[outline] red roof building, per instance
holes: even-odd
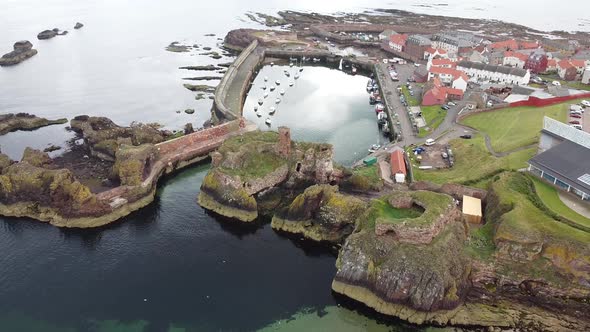
[[[513,39],[504,41],[496,42],[489,45],[488,48],[492,51],[507,51],[511,50],[530,49],[538,48],[540,46],[538,42],[522,41],[517,41]]]
[[[557,68],[559,77],[567,81],[571,81],[575,80],[577,75],[577,71],[576,67],[572,64],[570,60],[565,59],[558,62],[557,63]]]
[[[399,177],[395,175],[402,174],[404,179],[407,174],[407,170],[403,153],[401,149],[396,149],[391,153],[390,160],[391,170],[392,174],[396,179],[396,182],[403,182],[401,181],[397,181]]]
[[[443,58],[436,58],[432,60],[432,62],[431,66],[435,67],[454,68],[456,67],[456,62],[453,61],[449,59]]]
[[[546,54],[541,48],[529,55],[526,61],[524,68],[530,70],[530,72],[536,74],[545,72],[547,69],[548,59]]]
[[[406,44],[406,43],[408,36],[407,34],[397,34],[391,36],[389,42],[389,47],[394,50],[400,52],[404,51]]]

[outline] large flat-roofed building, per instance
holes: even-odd
[[[565,191],[571,192],[585,201],[590,201],[590,134],[584,132],[552,119],[546,117],[544,120],[544,127],[541,133],[541,137],[539,149],[540,153],[529,160],[529,171]]]

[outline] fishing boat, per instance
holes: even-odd
[[[286,70],[284,70],[284,72],[285,76],[289,77],[290,75],[290,73]]]
[[[289,67],[291,67],[295,66],[294,65],[293,61],[292,63],[291,61],[289,65],[291,66]]]
[[[297,73],[294,75],[294,79],[298,79],[300,77],[298,73]]]
[[[254,106],[254,111],[257,112],[258,110],[258,106]]]
[[[380,112],[377,116],[378,119],[381,120],[386,120],[387,118],[387,114],[384,112]]]
[[[275,86],[271,86],[270,89],[271,92],[275,90],[277,88]]]
[[[268,117],[265,121],[265,122],[269,127],[271,124],[271,119],[269,118]]]
[[[276,85],[280,85],[281,84],[279,80],[276,80],[275,83]]]
[[[371,153],[374,153],[375,152],[381,148],[381,145],[379,144],[374,144],[367,150]]]
[[[260,105],[263,105],[264,101],[261,97],[258,101],[259,106]]]
[[[299,72],[301,72],[305,69],[302,67],[300,69],[299,67]]]
[[[276,111],[276,108],[274,107],[270,107],[269,110],[269,115],[273,115]]]
[[[292,81],[290,81],[289,84],[290,87],[294,85],[294,82]]]
[[[391,132],[389,126],[389,125],[386,121],[382,128],[382,132],[385,134],[389,134]]]
[[[263,95],[264,98],[267,98],[269,95],[269,93],[265,91]]]
[[[267,82],[268,81],[268,77],[266,75],[264,78],[264,82]]]
[[[374,80],[370,79],[369,80],[366,87],[367,92],[369,92],[373,91]]]
[[[267,88],[266,84],[265,86],[262,87],[262,90],[266,90]]]
[[[274,62],[271,62],[270,65],[271,67],[274,66]]]
[[[279,93],[281,94],[279,95],[284,95],[285,94],[285,90],[283,89],[281,89]]]
[[[313,58],[312,61],[315,62],[319,62],[322,60],[319,58]]]
[[[352,66],[352,74],[355,75],[356,75],[357,71],[357,68],[354,66]]]
[[[260,112],[258,111],[256,111],[256,113],[257,117],[261,117],[262,116]]]
[[[377,104],[376,104],[375,108],[375,112],[378,113],[383,112],[385,108],[383,104],[379,103]]]
[[[276,104],[278,104],[282,101],[281,100],[280,98],[276,98],[275,101]]]

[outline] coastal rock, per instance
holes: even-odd
[[[32,130],[46,126],[58,124],[62,124],[67,123],[67,119],[63,118],[64,119],[50,120],[46,119],[37,117],[34,115],[26,113],[19,113],[15,114],[9,113],[11,114],[4,114],[0,115],[0,135],[3,135],[13,131],[22,130]]]
[[[52,160],[46,152],[42,152],[38,150],[33,149],[29,147],[26,147],[23,153],[23,156],[20,163],[27,163],[33,166],[40,167],[44,167],[52,164]]]
[[[191,46],[187,45],[183,45],[176,41],[171,43],[166,47],[166,51],[180,53],[187,52],[191,52],[189,51],[193,48]]]
[[[117,126],[112,120],[104,117],[91,117],[83,115],[76,117],[69,122],[72,129],[83,136],[85,142],[88,144],[91,154],[105,160],[114,161],[116,153],[119,147],[124,144],[138,146],[142,144],[156,144],[164,141],[165,137],[164,133],[158,129],[158,124],[151,124],[133,123],[128,127]]]
[[[28,41],[19,41],[15,43],[13,47],[13,51],[3,55],[0,59],[0,66],[6,66],[15,65],[37,54],[37,50],[33,49],[33,45]]]
[[[296,142],[291,142],[289,128],[280,127],[278,132],[252,132],[226,140],[212,157],[213,167],[204,181],[199,194],[199,203],[204,207],[223,215],[245,221],[252,221],[258,216],[256,200],[254,196],[259,193],[279,186],[291,189],[304,188],[311,184],[337,182],[333,176],[334,170],[331,158],[333,154],[331,145]]]
[[[319,241],[326,241],[338,243],[353,232],[356,219],[364,212],[367,207],[366,203],[359,199],[352,196],[340,194],[336,186],[324,185],[315,185],[308,188],[301,194],[295,198],[291,204],[275,214],[272,220],[271,226],[275,229],[293,233],[301,234],[307,238]]]
[[[81,22],[77,22],[74,27],[74,29],[80,29],[85,26],[83,25],[85,24],[79,23]]]
[[[58,35],[58,33],[59,29],[55,28],[57,29],[49,30],[45,30],[41,32],[37,35],[37,38],[40,40],[50,39],[53,38]]]
[[[139,146],[122,145],[116,152],[116,160],[113,169],[113,173],[115,174],[122,185],[137,186],[141,184],[145,180],[151,169],[152,164],[158,159],[158,152],[153,144],[143,144]]]

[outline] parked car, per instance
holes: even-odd
[[[569,121],[570,124],[575,124],[579,125],[580,123],[580,122],[576,120]]]
[[[570,117],[572,118],[576,118],[580,119],[582,116],[578,114],[571,114]]]
[[[421,65],[418,63],[414,63],[415,68],[416,67],[419,67]]]
[[[445,110],[449,110],[451,108],[447,105],[443,105],[442,104],[441,109]]]
[[[572,115],[580,115],[583,113],[580,111],[570,111],[569,114]]]
[[[456,103],[452,102],[448,102],[447,105],[452,106],[456,106]]]
[[[582,100],[581,104],[585,107],[590,107],[590,101],[586,100]]]
[[[435,144],[435,140],[433,139],[428,139],[425,141],[425,145],[430,146],[434,144]]]
[[[414,96],[414,93],[411,89],[409,92],[410,96]]]
[[[472,137],[472,135],[468,134],[463,134],[465,135],[461,135],[460,138],[465,139],[471,139]]]
[[[561,86],[561,83],[558,81],[552,81],[552,83],[551,84],[555,86]]]

